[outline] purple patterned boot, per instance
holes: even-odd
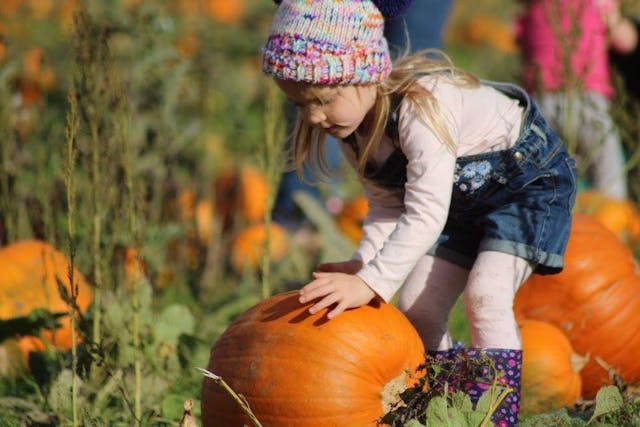
[[[444,392],[446,383],[448,393],[461,389],[459,377],[457,373],[459,361],[458,356],[464,348],[462,342],[454,342],[453,347],[447,350],[428,351],[427,353],[433,363],[428,364],[427,373],[429,380],[429,388],[440,393]]]
[[[491,418],[494,426],[503,427],[512,427],[518,425],[518,420],[520,401],[520,391],[522,356],[522,350],[506,349],[464,349],[465,356],[468,360],[469,374],[465,383],[462,388],[475,405],[483,393],[489,390],[497,377],[500,384],[512,389],[495,411]]]

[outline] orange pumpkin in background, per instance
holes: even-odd
[[[257,223],[249,226],[237,234],[232,243],[230,263],[233,269],[236,273],[241,274],[248,268],[256,271],[260,266],[265,252],[265,247],[267,227],[264,223]],[[270,232],[270,261],[277,262],[283,259],[289,248],[288,239],[288,235],[285,229],[276,223],[271,223]]]
[[[241,166],[224,169],[216,178],[214,183],[215,193],[215,208],[227,229],[236,217],[240,217],[243,221],[251,223],[263,220],[266,210],[266,206],[270,189],[265,175],[255,167],[247,164]]]
[[[205,0],[204,8],[208,16],[221,22],[230,25],[238,24],[244,16],[246,9],[246,5],[244,0],[235,0],[231,1],[227,0]]]
[[[398,401],[398,395],[418,378],[415,370],[424,360],[424,349],[421,339],[407,318],[392,305],[377,301],[346,312],[327,322],[325,309],[312,315],[308,311],[310,304],[299,304],[297,290],[268,298],[247,311],[231,323],[212,348],[207,369],[221,378],[237,393],[242,395],[261,424],[266,427],[377,426],[376,421]],[[234,400],[219,386],[206,377],[202,385],[201,402],[203,426],[238,427],[252,424]]]
[[[2,0],[0,3],[0,17],[11,17],[16,14],[22,5],[22,0]]]
[[[362,230],[363,222],[366,217],[368,210],[368,202],[365,196],[360,195],[360,196],[355,197],[346,203],[336,217],[336,223],[341,232],[346,236],[354,243],[358,243],[362,237],[363,232]]]
[[[593,190],[581,192],[576,196],[575,212],[586,214],[592,216],[620,238],[624,243],[635,243],[640,237],[640,214],[636,206],[629,200],[620,200],[611,198]]]
[[[28,315],[33,309],[42,308],[54,313],[63,312],[69,312],[69,307],[59,294],[58,281],[67,289],[67,293],[71,296],[71,291],[68,274],[69,270],[69,261],[66,256],[45,242],[34,240],[17,241],[0,249],[0,318],[5,319]],[[71,349],[71,341],[70,318],[66,316],[59,319],[61,327],[54,331],[43,331],[44,337],[53,344],[56,349],[61,350]],[[78,291],[77,303],[80,310],[86,311],[92,300],[93,294],[90,286],[80,271],[74,268],[74,283],[77,287]],[[34,343],[33,338],[24,343],[24,348],[43,348],[43,344]]]
[[[533,319],[526,319],[519,322],[519,326],[523,349],[522,376],[522,390],[521,405],[523,413],[533,414],[547,412],[558,409],[564,406],[573,406],[581,396],[582,390],[582,380],[579,373],[586,363],[587,359],[575,353],[569,340],[562,330],[550,323]]]
[[[26,4],[28,8],[30,13],[34,16],[39,19],[44,19],[50,14],[53,9],[54,5],[54,0],[26,0]]]
[[[532,275],[516,293],[514,310],[518,319],[532,318],[550,322],[565,332],[576,352],[589,357],[589,361],[581,372],[583,384],[583,397],[592,399],[600,387],[610,382],[606,369],[597,362],[598,358],[615,369],[627,383],[640,382],[640,358],[636,357],[640,345],[640,282],[633,253],[610,231],[592,217],[581,214],[574,214],[571,233],[566,251],[563,272],[553,275]]]

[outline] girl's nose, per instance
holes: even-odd
[[[309,123],[313,125],[318,125],[322,123],[322,122],[326,120],[326,115],[325,115],[321,106],[317,106],[311,105],[306,108],[306,117]]]

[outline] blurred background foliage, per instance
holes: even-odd
[[[74,352],[57,350],[50,345],[27,356],[28,368],[20,374],[4,378],[0,384],[0,425],[67,425],[78,423],[97,425],[176,425],[186,398],[198,399],[201,379],[194,366],[206,366],[210,346],[231,320],[265,295],[301,286],[318,261],[349,256],[354,243],[340,231],[321,203],[304,197],[298,203],[319,233],[290,233],[271,224],[268,211],[285,158],[272,147],[285,145],[281,98],[259,68],[259,49],[266,35],[274,4],[267,0],[0,0],[0,247],[25,239],[41,239],[69,256],[94,288],[94,306],[77,322],[81,341]],[[510,24],[519,2],[457,0],[445,36],[445,49],[455,63],[485,79],[519,82],[520,66]],[[459,307],[451,320],[455,337],[469,339]],[[360,193],[354,181],[345,183],[340,193],[345,204]],[[71,360],[78,362],[80,376],[72,375]],[[41,324],[31,321],[34,328],[33,335],[40,335]],[[73,388],[75,400],[63,397]],[[29,314],[16,311],[15,318]],[[7,286],[18,286],[7,278]]]

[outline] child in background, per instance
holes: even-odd
[[[619,8],[617,0],[530,0],[525,2],[525,9],[518,19],[517,28],[517,37],[523,57],[525,85],[528,90],[535,94],[541,110],[555,129],[559,130],[571,152],[576,151],[587,167],[587,176],[595,189],[612,198],[625,199],[628,195],[625,161],[620,136],[609,113],[610,101],[613,91],[608,59],[608,47],[624,44]]]
[[[421,335],[427,349],[444,357],[490,357],[505,375],[503,381],[514,389],[492,417],[495,425],[518,425],[521,343],[512,307],[515,292],[532,272],[555,273],[562,269],[575,195],[574,162],[525,91],[511,84],[484,82],[453,66],[444,55],[432,50],[398,58],[392,67],[380,10],[369,0],[283,0],[275,15],[262,54],[262,68],[299,109],[292,148],[297,168],[314,156],[328,134],[340,140],[343,154],[359,175],[370,205],[358,249],[351,260],[320,265],[312,280],[299,291],[302,304],[312,301],[310,313],[329,308],[327,316],[331,320],[347,309],[358,307],[378,297],[388,302],[400,288],[399,305]],[[448,314],[462,293],[473,348],[453,350],[447,327]],[[486,388],[482,381],[460,385],[475,402]]]

